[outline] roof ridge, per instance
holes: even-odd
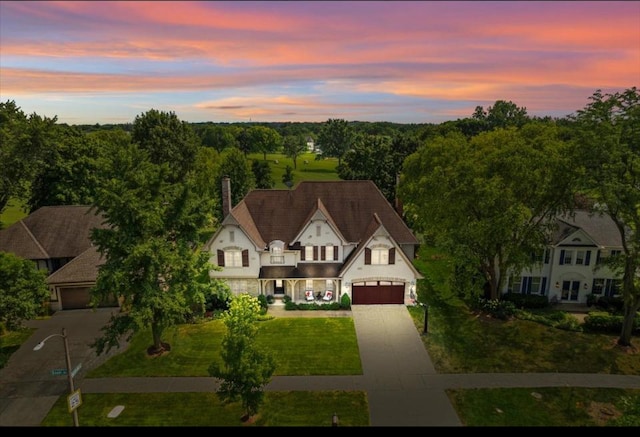
[[[27,233],[36,245],[42,252],[45,256],[45,258],[51,258],[48,253],[44,248],[38,241],[27,226],[21,218],[20,223],[24,228]]]

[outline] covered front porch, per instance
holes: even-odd
[[[272,295],[277,302],[287,296],[295,303],[329,303],[339,301],[342,279],[337,275],[342,263],[307,263],[296,266],[269,266],[260,268],[259,283],[263,294],[267,296]]]

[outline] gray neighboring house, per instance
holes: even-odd
[[[48,271],[47,283],[50,289],[50,309],[55,310],[87,308],[90,302],[90,289],[96,282],[99,265],[103,261],[90,240],[90,233],[92,228],[103,228],[107,226],[102,217],[93,213],[90,206],[78,205],[70,206],[51,206],[41,207],[23,219],[0,231],[0,251],[13,253],[22,258],[32,260],[38,269]],[[113,299],[101,303],[105,306],[118,306],[117,300]]]

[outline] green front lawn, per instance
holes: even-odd
[[[326,318],[276,318],[259,322],[259,328],[256,340],[259,345],[273,353],[277,366],[274,375],[362,375],[362,369],[353,319],[349,317],[328,317]],[[151,358],[145,353],[151,342],[151,331],[138,332],[133,338],[127,350],[109,359],[106,363],[89,373],[86,377],[112,377],[195,376],[209,376],[207,369],[213,361],[219,360],[222,340],[226,328],[220,320],[212,320],[201,323],[180,325],[166,331],[162,340],[171,344],[171,352],[165,355]]]
[[[369,426],[369,410],[366,395],[363,391],[334,391],[302,392],[265,392],[264,403],[256,416],[248,423],[244,423],[240,420],[244,413],[239,402],[226,405],[220,403],[215,393],[180,393],[82,394],[83,404],[77,409],[79,426],[129,426],[133,427],[156,426],[168,427],[259,426],[296,426],[331,427],[334,412],[338,417],[339,426]],[[73,426],[72,415],[68,412],[66,396],[60,396],[41,426]],[[110,411],[119,404],[125,407],[117,418],[107,418]]]

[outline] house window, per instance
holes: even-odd
[[[224,265],[227,267],[242,267],[242,250],[224,250]]]
[[[311,279],[307,279],[305,282],[305,289],[308,290],[313,290],[313,280]]]
[[[546,286],[546,277],[532,276],[524,276],[517,279],[518,283],[514,282],[514,287],[512,291],[517,292],[519,291],[524,294],[537,294],[544,295]],[[519,286],[516,288],[516,284]]]
[[[604,291],[605,287],[605,279],[603,278],[594,278],[593,283],[592,289],[592,293],[595,295],[602,295]]]
[[[229,234],[229,240],[230,242],[234,242],[235,240],[235,233],[234,231],[230,231]]]
[[[575,264],[578,265],[583,265],[585,261],[585,251],[581,250],[577,250],[579,251],[576,251],[576,257]]]
[[[364,261],[365,265],[380,265],[395,264],[395,248],[377,247],[372,248],[365,248],[365,259]]]
[[[573,251],[569,250],[561,250],[560,263],[560,265],[567,264],[572,264],[572,259]]]
[[[333,245],[329,245],[325,247],[325,258],[323,259],[329,260],[333,260],[334,258],[334,247]]]
[[[378,265],[383,265],[389,264],[389,252],[387,248],[375,248],[371,250],[371,264]]]
[[[234,295],[242,294],[247,292],[247,281],[245,280],[234,280],[229,282],[229,287],[231,291]]]
[[[519,276],[515,277],[512,277],[511,281],[512,285],[511,287],[511,291],[515,293],[519,293],[521,290],[521,286],[522,278]]]
[[[283,253],[284,243],[278,240],[271,243],[270,248],[271,257],[270,258],[270,262],[273,264],[284,264],[284,257]]]
[[[319,237],[321,236],[321,225],[317,225],[316,228],[316,236]]]
[[[313,260],[314,258],[314,246],[305,246],[305,260]]]
[[[325,285],[325,289],[333,291],[334,289],[334,281],[332,280],[326,280]]]
[[[243,250],[240,248],[228,248],[224,250],[217,250],[217,260],[218,266],[223,267],[249,267],[249,254],[247,249]]]

